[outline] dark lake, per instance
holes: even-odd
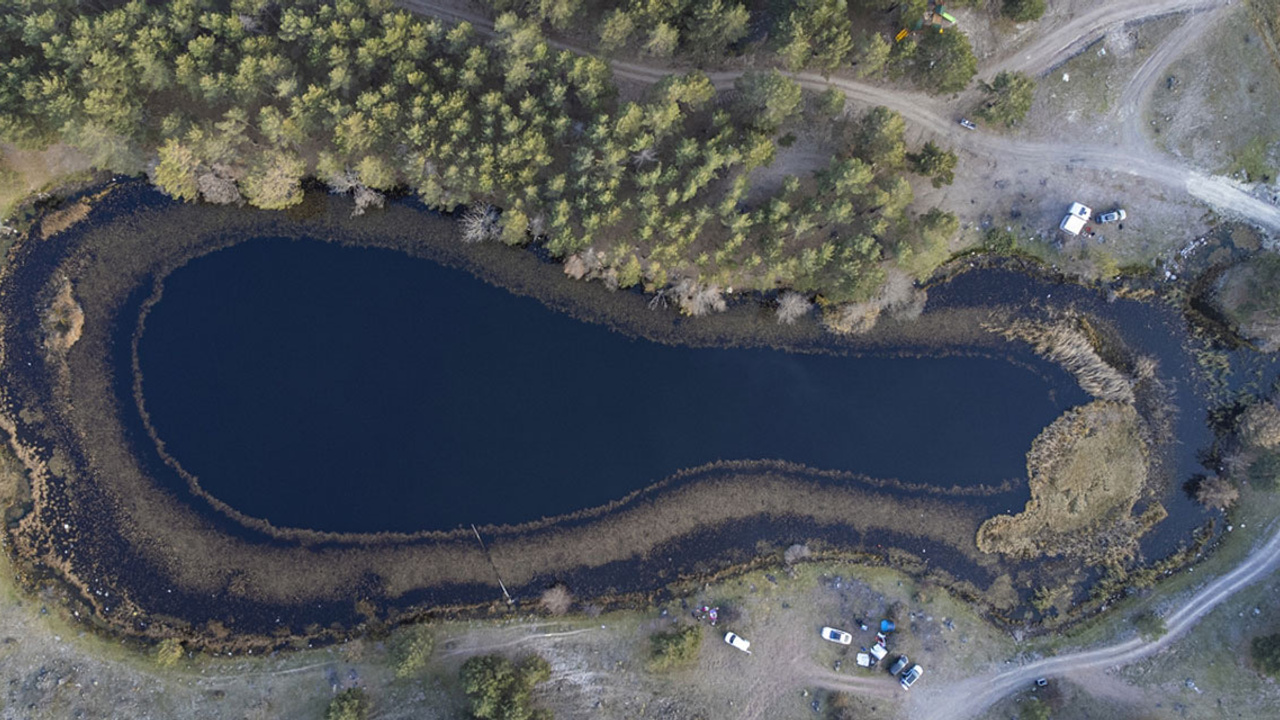
[[[720,459],[783,459],[817,467],[947,487],[1025,477],[1025,454],[1035,436],[1066,408],[1089,399],[1062,370],[1022,353],[1017,363],[1001,358],[960,356],[917,358],[797,354],[767,349],[712,349],[671,346],[639,340],[549,309],[541,303],[483,283],[467,273],[391,251],[349,248],[323,242],[257,239],[196,259],[166,278],[164,296],[151,312],[138,349],[146,407],[167,450],[214,495],[242,512],[284,526],[340,531],[421,530],[471,523],[515,523],[607,503],[679,471]]]

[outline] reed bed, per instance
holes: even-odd
[[[1134,403],[1133,379],[1103,359],[1087,332],[1082,319],[1070,315],[1048,321],[1025,319],[1012,319],[1003,324],[989,323],[983,327],[1011,341],[1018,340],[1029,343],[1036,353],[1062,366],[1076,378],[1082,388],[1096,399],[1124,403]]]

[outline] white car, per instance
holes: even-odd
[[[826,640],[843,645],[850,645],[852,641],[852,637],[850,633],[837,629],[829,627],[823,627],[821,631],[821,637]]]
[[[910,689],[913,684],[920,678],[923,673],[923,669],[919,664],[915,664],[900,680],[900,683],[903,689]]]
[[[750,649],[750,642],[744,639],[732,632],[728,632],[724,637],[725,642],[730,645],[749,654],[751,653]]]
[[[1125,220],[1127,216],[1124,209],[1117,209],[1112,211],[1100,214],[1096,219],[1097,222],[1101,224],[1121,221]]]

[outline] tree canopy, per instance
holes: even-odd
[[[455,25],[413,15],[384,0],[293,0],[280,4],[248,0],[134,0],[87,9],[73,0],[0,0],[0,140],[35,148],[58,140],[78,147],[113,172],[149,172],[157,186],[176,198],[281,209],[301,201],[306,177],[356,196],[359,211],[381,204],[380,191],[399,189],[442,211],[475,207],[481,236],[515,244],[538,241],[557,257],[578,257],[584,273],[619,287],[688,288],[693,307],[717,307],[718,287],[822,292],[831,303],[873,295],[902,238],[913,234],[900,116],[878,108],[864,118],[839,113],[834,94],[823,99],[842,145],[828,167],[753,189],[757,169],[770,164],[799,116],[803,95],[797,83],[775,71],[748,73],[736,83],[736,103],[716,103],[716,88],[699,72],[668,77],[637,99],[621,101],[607,63],[551,47],[541,28],[580,20],[595,11],[576,0],[503,0],[494,7],[521,10],[497,16],[494,37],[484,37],[466,22]],[[635,0],[603,16],[601,28],[615,46],[641,42],[657,53],[693,38],[700,44],[734,41],[745,29],[742,4]],[[843,3],[824,0],[803,5],[842,27]]]
[[[551,715],[548,711],[533,707],[531,695],[535,687],[550,678],[550,665],[542,658],[536,655],[530,656],[517,663],[499,655],[473,656],[463,664],[460,672],[464,691],[471,701],[470,714],[478,720],[550,720]]]
[[[982,83],[986,98],[976,114],[985,120],[1011,127],[1015,125],[1025,117],[1033,102],[1035,83],[1033,79],[1022,73],[1005,71],[996,75],[991,83]]]

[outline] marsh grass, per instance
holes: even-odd
[[[977,535],[977,546],[984,552],[1030,558],[1045,555],[1092,555],[1100,545],[1112,553],[1130,557],[1136,552],[1136,537],[1129,537],[1147,523],[1129,517],[1148,480],[1147,451],[1141,420],[1132,405],[1099,400],[1083,407],[1070,410],[1044,430],[1033,443],[1027,462],[1032,497],[1019,515],[999,515],[984,522]]]
[[[1019,340],[1029,343],[1038,354],[1062,366],[1075,377],[1084,390],[1097,399],[1125,403],[1134,402],[1133,379],[1106,361],[1099,352],[1095,335],[1087,321],[1083,317],[1068,315],[1046,321],[1016,318],[1003,323],[990,323],[985,327],[1008,340]]]

